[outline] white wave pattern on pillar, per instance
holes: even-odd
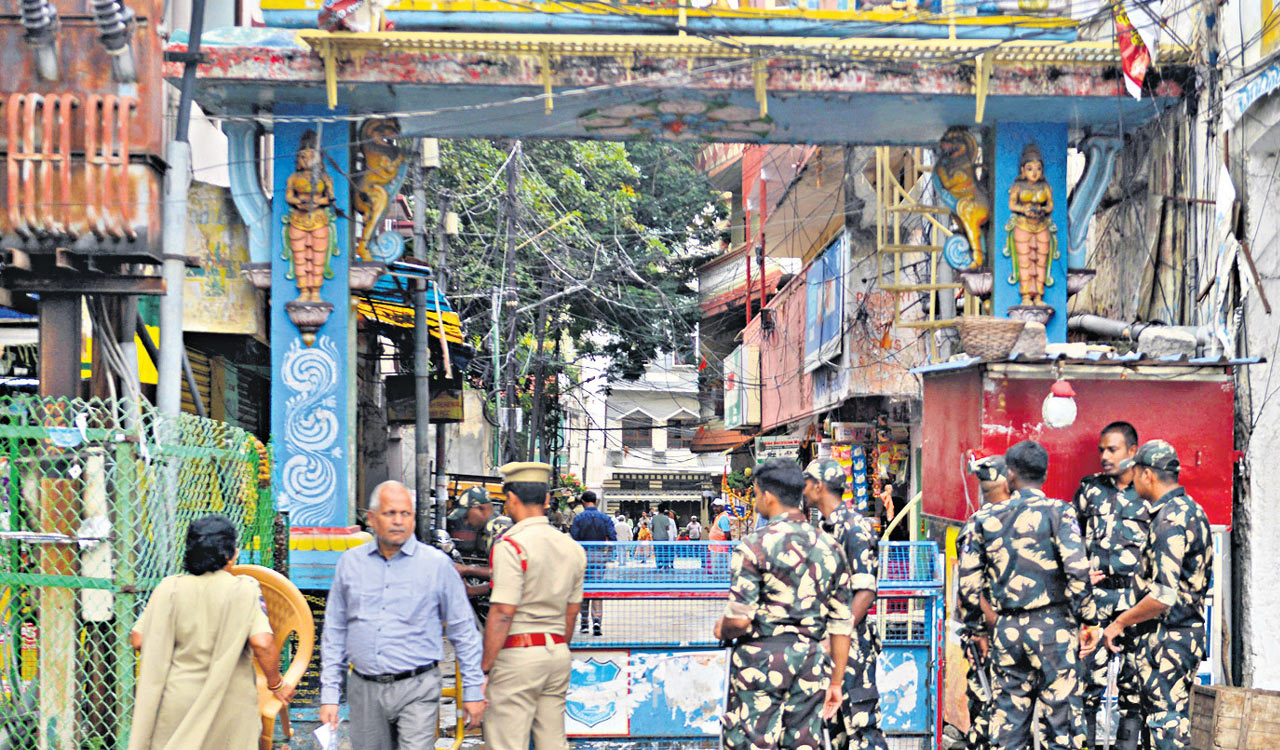
[[[283,452],[287,457],[281,472],[282,491],[288,498],[292,526],[329,525],[332,512],[330,505],[335,496],[338,472],[337,462],[343,460],[343,447],[338,444],[340,432],[337,410],[338,366],[337,349],[331,336],[319,335],[313,347],[304,347],[299,339],[292,340],[283,361],[282,382],[291,395],[286,402]]]

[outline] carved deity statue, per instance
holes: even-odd
[[[991,206],[990,198],[977,177],[977,167],[980,151],[976,138],[964,127],[952,127],[945,132],[938,145],[938,158],[933,170],[940,190],[955,201],[945,201],[952,209],[969,245],[972,256],[971,269],[980,268],[983,264],[982,226],[986,224],[990,216]]]
[[[362,219],[362,227],[356,253],[359,260],[368,261],[373,259],[369,251],[369,244],[379,232],[382,218],[388,209],[392,197],[402,183],[405,175],[405,154],[396,144],[401,132],[398,121],[393,118],[369,118],[362,123],[359,133],[360,150],[363,157],[363,168],[357,179],[353,200],[354,209]]]
[[[300,141],[296,159],[296,170],[287,178],[285,200],[290,209],[285,218],[285,244],[284,259],[291,262],[291,273],[287,275],[296,281],[300,303],[321,303],[320,291],[325,279],[334,277],[328,260],[339,252],[334,225],[334,187],[332,179],[325,171],[316,132],[307,130]]]
[[[1012,257],[1014,270],[1008,282],[1018,284],[1023,306],[1044,306],[1045,287],[1054,283],[1050,270],[1052,260],[1058,256],[1057,241],[1057,228],[1052,219],[1054,204],[1053,190],[1045,178],[1042,152],[1035,142],[1025,145],[1019,160],[1019,176],[1009,190],[1009,207],[1012,215],[1006,226],[1008,236],[1005,254]]]

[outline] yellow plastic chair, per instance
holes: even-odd
[[[267,609],[268,618],[278,646],[282,647],[291,634],[297,635],[297,649],[289,668],[283,675],[284,683],[294,686],[300,681],[313,655],[315,644],[315,628],[313,614],[300,590],[289,580],[272,569],[256,565],[237,565],[232,568],[233,574],[253,577],[259,582]],[[272,750],[275,723],[278,717],[286,741],[294,737],[287,706],[280,702],[267,688],[267,681],[255,660],[254,666],[259,699],[258,703],[262,724],[259,746],[260,750]]]

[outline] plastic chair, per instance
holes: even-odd
[[[291,634],[297,635],[297,650],[288,669],[282,676],[286,684],[296,686],[301,679],[313,655],[315,643],[315,626],[312,612],[300,590],[289,580],[275,571],[262,566],[245,564],[233,566],[232,571],[234,575],[245,575],[255,578],[260,584],[269,619],[277,645],[282,648]],[[267,688],[267,681],[255,660],[254,665],[262,726],[259,745],[260,750],[271,750],[274,736],[274,727],[278,717],[286,741],[294,737],[287,706],[280,702]]]

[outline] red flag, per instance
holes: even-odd
[[[1151,55],[1140,35],[1130,20],[1127,11],[1117,2],[1113,8],[1117,42],[1120,50],[1124,81],[1128,93],[1136,99],[1140,99],[1142,85],[1151,63]]]
[[[707,360],[703,357],[700,362],[697,369],[701,372],[708,366]]]

